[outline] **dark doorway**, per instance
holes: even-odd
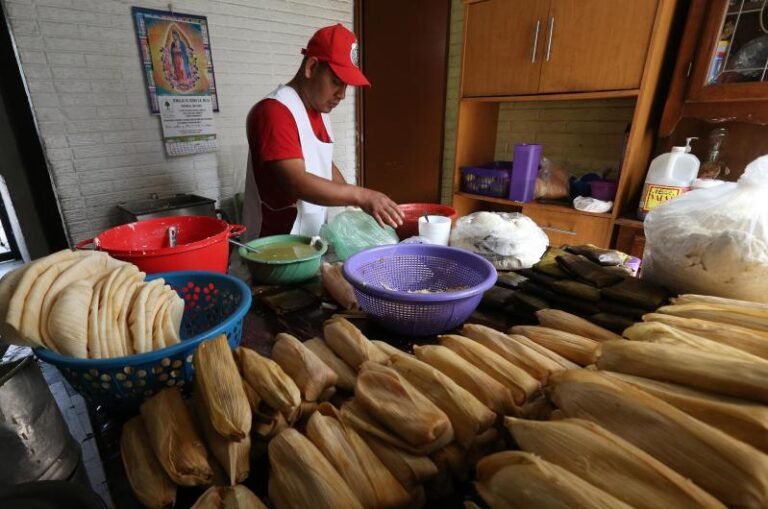
[[[398,203],[417,202],[439,202],[446,88],[448,39],[451,2],[447,0],[360,0],[356,5],[356,30],[361,43],[362,68],[372,84],[372,88],[363,90],[358,101],[360,139],[359,148],[362,185],[385,193]]]

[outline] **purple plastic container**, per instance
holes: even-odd
[[[513,168],[509,191],[509,199],[521,202],[525,202],[532,201],[534,197],[535,184],[542,153],[542,144],[516,144],[514,149]]]
[[[343,265],[343,274],[353,287],[362,310],[375,319],[384,327],[398,333],[415,336],[424,336],[442,333],[461,326],[477,307],[485,291],[495,284],[497,276],[495,267],[484,258],[466,250],[443,246],[421,244],[398,244],[367,249],[352,256]]]
[[[474,194],[479,194],[497,197],[507,197],[511,180],[512,165],[512,161],[494,161],[480,166],[469,166],[461,168],[461,187],[462,191]]]

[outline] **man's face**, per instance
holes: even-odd
[[[307,92],[308,100],[313,109],[322,113],[330,113],[345,97],[347,85],[339,79],[328,65],[324,62],[320,62],[315,57],[310,57],[305,64],[304,72],[308,82]]]

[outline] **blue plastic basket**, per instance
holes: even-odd
[[[462,249],[435,245],[401,244],[372,248],[353,255],[343,264],[343,274],[353,287],[361,309],[374,318],[384,327],[398,333],[415,336],[424,336],[442,333],[461,325],[477,307],[485,291],[495,284],[497,276],[494,266],[482,257]]]
[[[181,342],[172,346],[143,354],[107,359],[84,359],[61,355],[43,348],[33,350],[40,359],[58,367],[76,391],[94,405],[129,407],[138,405],[147,397],[165,387],[176,386],[182,388],[191,384],[194,372],[193,357],[196,348],[202,341],[226,334],[231,347],[235,348],[241,342],[243,318],[250,308],[252,300],[250,288],[237,278],[216,272],[186,271],[154,274],[146,277],[147,281],[161,277],[186,301],[180,332]]]

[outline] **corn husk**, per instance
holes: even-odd
[[[243,370],[243,376],[249,384],[257,393],[263,402],[272,408],[286,414],[291,414],[297,409],[301,401],[301,392],[295,383],[277,363],[248,348],[238,347],[235,351]]]
[[[356,383],[356,372],[330,349],[325,341],[320,338],[313,338],[304,342],[304,345],[310,350],[337,374],[337,387],[352,392]]]
[[[519,334],[507,334],[508,337],[518,343],[528,348],[537,352],[541,355],[546,357],[560,366],[565,369],[576,369],[580,367],[579,365],[567,359],[561,355],[545,347],[538,344],[527,337]]]
[[[344,360],[346,364],[356,370],[366,361],[371,361],[384,364],[387,360],[387,356],[366,337],[362,333],[356,326],[344,318],[339,317],[327,320],[324,324],[323,332],[326,343],[337,356]]]
[[[344,277],[341,270],[343,264],[337,264],[323,263],[321,266],[321,275],[323,286],[333,299],[344,309],[350,311],[356,311],[360,309],[352,286]]]
[[[724,505],[679,474],[645,452],[623,439],[593,423],[579,419],[566,419],[559,421],[541,422],[509,418],[505,418],[505,426],[510,432],[519,447],[565,469],[637,509],[656,509],[660,507],[679,507],[707,509],[725,509]]]
[[[509,362],[523,369],[538,381],[546,380],[551,373],[567,369],[564,367],[538,352],[513,339],[509,336],[501,332],[486,326],[474,324],[465,324],[461,331],[463,335],[473,340],[494,352]]]
[[[493,453],[506,449],[506,443],[504,438],[496,428],[490,428],[482,434],[477,436],[476,438],[466,451],[466,462],[468,466],[474,468],[479,460]]]
[[[363,505],[357,498],[344,480],[331,464],[310,440],[294,429],[289,428],[283,431],[269,443],[268,452],[271,470],[268,484],[269,497],[277,509],[362,509]]]
[[[226,336],[223,334],[213,339],[202,342],[197,348],[194,359],[195,369],[195,390],[215,431],[229,440],[237,441],[246,438],[250,432],[252,423],[252,411],[235,361]]]
[[[730,507],[761,508],[768,504],[768,456],[647,393],[627,384],[590,370],[572,370],[554,375],[550,381],[551,397],[566,417],[574,417],[588,419],[633,444],[692,481]]]
[[[211,480],[213,473],[207,459],[207,452],[203,441],[197,431],[192,415],[182,399],[180,391],[176,388],[167,388],[148,399],[141,405],[141,414],[147,430],[151,446],[157,458],[174,483],[184,486],[190,486],[206,484]]]
[[[281,333],[276,336],[276,342],[273,347],[272,358],[294,381],[299,388],[305,401],[316,401],[326,389],[335,385],[338,378],[335,372],[310,350],[304,346],[302,342],[290,334]]]
[[[398,372],[391,368],[368,362],[361,367],[355,390],[355,400],[375,419],[402,439],[415,447],[423,446],[432,443],[447,433],[452,433],[452,427],[448,416],[401,376]]]
[[[505,415],[513,413],[516,409],[512,394],[509,389],[481,370],[448,348],[438,345],[414,346],[414,353],[418,359],[436,368],[470,393],[486,406],[498,415]]]
[[[468,338],[456,335],[443,335],[438,337],[441,345],[448,348],[489,375],[510,390],[516,404],[520,405],[534,394],[540,390],[540,383],[523,369],[511,363],[491,350]]]
[[[372,343],[378,347],[389,359],[394,355],[412,355],[384,341],[376,340],[372,340]]]
[[[723,396],[708,392],[692,389],[679,385],[661,382],[646,378],[609,371],[601,371],[605,374],[631,384],[668,403],[696,418],[768,454],[768,406],[744,400]]]
[[[553,309],[544,309],[536,312],[536,316],[542,326],[581,336],[597,341],[604,341],[614,339],[621,339],[621,336],[580,317],[561,310]]]
[[[637,322],[624,331],[623,335],[630,340],[688,347],[699,350],[752,362],[766,362],[764,359],[744,351],[696,335],[659,322]]]
[[[364,440],[379,459],[395,477],[404,488],[411,490],[436,476],[438,472],[437,467],[431,459],[425,455],[416,455],[395,447],[371,436],[365,436]]]
[[[753,329],[768,334],[768,311],[750,306],[726,304],[716,304],[703,302],[701,303],[677,304],[665,306],[658,308],[657,312],[687,318],[692,318],[706,320]]]
[[[768,360],[768,333],[763,332],[752,329],[731,324],[725,324],[714,321],[681,317],[659,313],[650,313],[643,316],[644,321],[663,323],[676,328],[750,353]]]
[[[312,414],[307,425],[307,436],[337,470],[365,508],[391,508],[400,507],[407,503],[409,496],[403,487],[354,430],[345,426],[341,421],[336,409],[328,404],[323,404],[320,409]]]
[[[469,474],[470,466],[467,460],[467,450],[455,443],[452,443],[430,455],[437,466],[439,471],[443,470],[447,470],[451,478],[461,482],[466,482],[469,478]]]
[[[650,378],[661,381],[671,382],[720,394],[764,403],[768,403],[768,363],[745,361],[685,347],[651,343],[627,341],[611,341],[602,343],[602,353],[596,365],[601,369],[608,370]]]
[[[213,426],[211,417],[197,390],[194,398],[195,408],[206,443],[213,456],[223,468],[230,486],[244,481],[248,477],[250,468],[249,463],[250,459],[251,439],[249,435],[238,441],[231,440],[219,434]]]
[[[715,296],[692,294],[683,294],[671,299],[672,304],[678,305],[693,304],[706,304],[721,305],[740,308],[745,307],[763,311],[768,314],[768,304],[764,303],[740,300]]]
[[[437,369],[408,355],[395,355],[390,360],[392,368],[410,383],[449,417],[454,432],[455,438],[458,443],[465,446],[469,445],[476,436],[490,427],[495,422],[496,414],[471,394]]]
[[[284,430],[290,427],[290,425],[285,417],[282,413],[278,412],[272,417],[264,420],[258,419],[254,422],[253,433],[258,437],[264,440],[268,440],[273,437],[276,436]]]
[[[261,403],[261,399],[258,394],[250,385],[245,379],[241,377],[243,388],[246,395],[247,400],[252,413],[256,413],[258,410]]]
[[[123,426],[120,441],[121,456],[127,478],[134,494],[141,504],[151,509],[158,509],[171,507],[175,504],[176,494],[176,487],[161,466],[150,446],[148,435],[141,416],[136,416],[126,422]]]
[[[200,496],[191,509],[267,509],[266,507],[256,495],[246,487],[242,485],[238,485],[230,487],[213,486],[207,490]]]
[[[599,343],[591,339],[581,336],[550,328],[538,326],[514,326],[509,331],[510,334],[517,334],[525,336],[534,342],[554,352],[579,365],[584,366],[594,363],[597,357]]]
[[[475,485],[480,495],[492,509],[503,508],[530,509],[631,509],[631,507],[602,490],[592,485],[564,469],[527,452],[514,451],[505,451],[488,456],[478,463]]]

